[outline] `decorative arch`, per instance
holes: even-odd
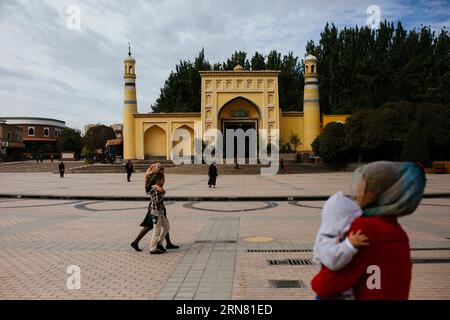
[[[187,130],[190,134],[191,146],[190,153],[191,156],[195,154],[194,149],[195,143],[194,139],[195,139],[194,129],[188,124],[183,124],[175,129],[174,132],[178,129],[183,129]],[[182,142],[180,141],[173,141],[173,146],[171,147],[174,147],[180,143]],[[183,154],[180,155],[183,156]]]
[[[222,113],[223,108],[230,104],[234,101],[239,100],[243,100],[254,106],[257,111],[258,111],[260,118],[262,118],[263,113],[261,109],[255,102],[248,98],[243,96],[238,96],[231,99],[226,102],[221,106],[218,109],[218,116],[220,116],[221,111]]]
[[[167,132],[160,125],[154,124],[145,130],[144,135],[144,158],[153,157],[167,157]]]

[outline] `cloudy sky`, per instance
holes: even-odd
[[[99,123],[110,124],[122,121],[123,81],[123,59],[127,54],[127,43],[131,40],[133,55],[137,61],[137,71],[138,107],[140,112],[149,112],[167,76],[180,59],[193,59],[203,46],[210,62],[223,61],[236,50],[245,50],[251,54],[256,50],[265,54],[274,49],[284,53],[291,51],[303,58],[307,40],[313,39],[317,41],[326,22],[334,22],[338,27],[365,25],[368,17],[367,6],[374,4],[380,6],[381,20],[400,21],[408,28],[418,27],[422,24],[429,25],[437,31],[444,26],[450,27],[450,0],[413,1],[355,0],[340,1],[260,0],[256,1],[238,0],[154,0],[0,0],[0,116],[35,116],[57,118],[65,121],[68,126],[82,128],[85,123]],[[76,28],[76,13],[79,9],[80,27]]]

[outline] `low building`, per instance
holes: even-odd
[[[112,124],[111,126],[113,129],[116,135],[117,140],[122,138],[123,128],[123,124],[119,123],[115,124]]]
[[[22,127],[8,124],[0,122],[0,161],[5,161],[22,160],[23,152],[25,148],[25,144],[23,142],[23,131]]]
[[[84,134],[86,134],[88,130],[98,125],[99,124],[87,124],[85,125],[84,126]]]
[[[123,140],[120,138],[116,139],[114,139],[108,140],[105,147],[105,151],[110,161],[118,161],[120,162],[123,156]]]
[[[66,128],[65,122],[60,120],[47,118],[29,117],[4,117],[5,124],[17,126],[22,128],[23,136],[23,143],[25,144],[25,148],[23,154],[24,157],[30,159],[42,158],[49,159],[53,154],[53,157],[58,158],[60,154],[57,144],[57,139],[61,134],[62,130]]]

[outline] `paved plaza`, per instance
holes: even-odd
[[[349,193],[352,179],[352,173],[348,172],[318,173],[279,175],[225,175],[221,176],[219,171],[216,190],[207,188],[207,175],[194,175],[166,174],[166,187],[168,197],[250,197],[305,196],[322,195],[329,196],[339,190]],[[107,196],[116,197],[131,196],[135,197],[144,196],[144,173],[137,173],[132,176],[132,182],[126,183],[126,174],[67,174],[63,180],[56,174],[42,172],[34,173],[0,173],[0,194],[79,196]],[[450,193],[450,175],[428,175],[425,193]]]
[[[320,212],[323,202],[318,201],[302,202],[241,202],[167,202],[172,240],[182,248],[157,256],[149,255],[149,233],[141,243],[144,251],[137,253],[129,245],[140,230],[139,225],[146,211],[147,202],[61,200],[0,199],[0,299],[315,299],[310,287],[310,281],[318,267],[308,264],[290,265],[289,261],[309,261],[312,257],[311,249],[320,221]],[[413,279],[410,299],[450,299],[450,199],[442,199],[425,199],[414,214],[400,220],[410,238],[413,258],[418,259],[413,266]],[[299,182],[297,192],[328,192],[340,184],[334,179],[325,177],[314,184],[313,179],[299,178]],[[73,265],[80,267],[81,288],[76,291],[67,288],[67,267]],[[25,191],[53,193],[59,190],[48,181],[43,183],[41,191],[35,182],[26,184],[24,176],[19,179]],[[243,183],[237,182],[236,192],[263,192],[271,183],[242,189]],[[275,288],[270,280],[286,280],[297,281],[297,288]],[[176,192],[175,188],[183,185],[180,177],[168,177],[168,192]],[[61,182],[50,174],[50,178],[68,193],[73,176]],[[111,177],[95,175],[85,177],[104,185]],[[289,175],[278,180],[276,186],[293,183]],[[143,185],[136,179],[129,188],[137,192]],[[13,180],[7,176],[8,186],[19,190],[20,184],[10,186]],[[200,188],[204,181],[194,181],[194,188]],[[232,181],[223,177],[222,188]],[[349,179],[350,175],[340,175],[343,183]],[[439,263],[429,263],[431,258],[436,258]],[[2,180],[2,193],[6,187]],[[118,192],[115,187],[111,187],[112,192]],[[89,186],[88,190],[95,190],[94,186]],[[203,192],[219,192],[207,189]]]

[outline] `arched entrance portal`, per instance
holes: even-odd
[[[154,125],[146,131],[144,138],[144,154],[146,159],[153,157],[162,157],[167,158],[167,136],[165,131],[161,127]]]
[[[223,152],[224,158],[229,159],[241,158],[250,159],[257,159],[258,153],[258,130],[260,127],[261,114],[258,106],[249,100],[242,97],[238,97],[225,104],[220,110],[218,114],[218,128],[222,131],[224,140],[223,143],[224,148]],[[234,136],[228,135],[228,140],[233,137],[233,148],[227,148],[227,130],[233,130],[230,132],[234,132]],[[244,134],[244,136],[239,137],[239,132]],[[245,148],[239,152],[238,148]]]
[[[185,125],[183,125],[175,129],[176,134],[178,129],[179,130],[186,130],[189,134],[189,146],[187,149],[183,148],[188,146],[184,145],[181,145],[183,142],[181,138],[177,141],[173,141],[172,144],[172,150],[178,145],[182,151],[177,155],[181,157],[186,156],[193,157],[195,153],[194,132],[194,131],[191,126]],[[180,134],[181,131],[177,133],[179,133]]]

